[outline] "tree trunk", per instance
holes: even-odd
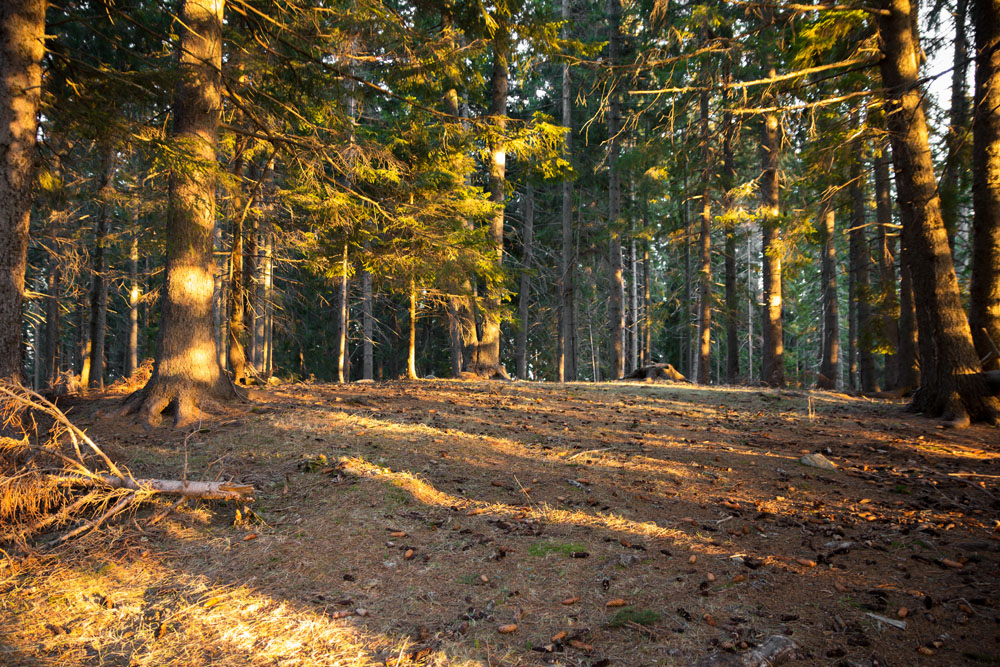
[[[111,228],[112,210],[114,205],[112,200],[116,162],[113,147],[107,146],[101,156],[101,177],[96,198],[99,202],[99,211],[95,226],[95,244],[92,259],[93,276],[90,301],[91,313],[90,353],[89,376],[81,379],[82,385],[100,389],[104,389],[105,347],[107,324],[108,279],[108,245]]]
[[[49,386],[54,385],[59,377],[60,353],[60,335],[61,313],[60,308],[61,268],[59,261],[58,254],[54,253],[49,257],[48,280],[48,293],[46,299],[45,356],[46,382]],[[51,238],[50,243],[56,244],[55,240]]]
[[[710,383],[711,319],[712,280],[711,269],[711,219],[710,196],[711,152],[709,148],[709,90],[702,90],[700,96],[702,158],[703,162],[702,181],[699,250],[699,304],[698,327],[698,361],[695,371],[695,381],[704,386]]]
[[[1000,409],[1000,402],[989,394],[973,344],[971,330],[963,308],[941,213],[918,77],[918,57],[912,33],[910,0],[882,0],[881,5],[889,12],[877,18],[883,56],[880,67],[887,90],[888,126],[892,142],[898,194],[901,208],[908,208],[911,214],[903,216],[906,260],[911,268],[920,268],[911,272],[921,343],[921,385],[913,400],[913,408],[934,415],[943,415],[958,427],[973,421],[995,421]]]
[[[182,10],[180,61],[180,77],[175,96],[173,137],[178,148],[188,151],[190,163],[170,174],[169,205],[166,232],[166,271],[161,303],[160,338],[154,372],[146,386],[127,400],[125,410],[139,412],[148,423],[158,423],[162,412],[171,405],[175,411],[174,424],[180,427],[198,420],[207,402],[236,398],[233,387],[220,366],[212,329],[213,278],[215,266],[212,255],[212,235],[215,219],[215,182],[213,167],[216,161],[217,132],[221,109],[221,67],[223,2],[216,0],[186,0]]]
[[[260,236],[259,232],[261,225],[260,217],[254,216],[251,229],[245,230],[246,236],[246,248],[243,265],[243,285],[246,296],[243,329],[246,333],[247,339],[247,347],[245,351],[246,361],[256,369],[259,345],[257,335],[257,324],[260,305],[259,294]]]
[[[231,247],[230,251],[228,304],[229,308],[228,345],[228,359],[234,383],[242,385],[247,384],[246,357],[244,345],[245,335],[245,311],[246,293],[244,279],[244,224],[246,212],[250,208],[244,200],[242,177],[243,158],[241,153],[234,162],[233,175],[235,179],[231,212]]]
[[[823,330],[822,356],[817,387],[824,389],[836,389],[839,381],[839,347],[840,333],[835,234],[835,210],[832,202],[827,202],[821,213],[821,275]]]
[[[650,283],[650,260],[649,241],[644,241],[643,262],[643,330],[644,338],[642,364],[644,366],[651,364],[652,353],[651,312]]]
[[[778,227],[780,223],[778,170],[780,145],[780,131],[778,115],[766,112],[763,116],[762,131],[762,175],[760,180],[762,241],[762,273],[764,308],[762,327],[762,359],[761,382],[766,385],[780,387],[785,385],[782,301],[782,251]],[[764,104],[769,106],[774,100],[772,95],[766,95]],[[777,76],[772,66],[769,70],[769,77]]]
[[[41,61],[44,50],[44,23],[46,4],[45,0],[5,0],[0,6],[0,168],[4,169],[0,181],[0,379],[20,380],[23,373],[21,342],[22,314],[31,195],[34,173],[37,118],[41,89]]]
[[[140,286],[138,276],[138,266],[139,252],[138,241],[139,237],[138,212],[133,209],[132,216],[132,222],[129,237],[128,282],[129,287],[128,298],[128,314],[126,335],[125,376],[130,377],[138,366],[138,315],[140,292]]]
[[[856,333],[856,342],[859,365],[859,387],[862,392],[870,393],[879,391],[875,370],[872,340],[874,332],[871,304],[870,265],[870,252],[867,238],[866,203],[863,185],[862,160],[864,149],[863,143],[859,141],[854,147],[851,163],[851,181],[850,190],[852,201],[852,224],[850,234],[850,247],[855,301],[857,310]],[[860,124],[856,118],[854,124]]]
[[[736,262],[737,248],[735,222],[726,227],[724,246],[725,277],[726,343],[727,352],[725,377],[728,384],[735,384],[738,380],[740,372],[739,351],[739,308],[737,288],[737,267]],[[727,90],[723,115],[723,132],[722,145],[723,159],[722,182],[723,209],[725,214],[729,214],[733,207],[731,191],[735,185],[736,173],[734,162],[733,144],[736,127],[729,109],[734,102],[734,94],[732,90]],[[725,67],[724,77],[727,82],[732,80],[731,64],[727,59]]]
[[[898,323],[900,315],[900,308],[896,290],[895,258],[897,254],[895,241],[896,235],[892,230],[892,207],[889,174],[888,148],[884,147],[881,155],[875,156],[875,178],[879,282],[879,314],[881,335],[888,351],[884,356],[886,389],[894,389],[900,386],[899,379],[899,332]]]
[[[942,214],[950,246],[953,253],[956,232],[958,227],[959,199],[960,189],[959,184],[960,160],[959,155],[963,145],[968,112],[966,85],[968,56],[968,41],[966,35],[968,0],[957,0],[954,14],[955,24],[955,34],[948,133],[946,138],[947,150],[939,191],[940,193]],[[999,20],[995,12],[991,20],[994,24]]]
[[[374,380],[374,347],[373,342],[374,328],[373,305],[373,293],[372,274],[362,265],[361,270],[362,296],[362,380]],[[366,257],[370,249],[366,240],[365,249]]]
[[[337,372],[337,381],[343,383],[349,380],[349,375],[346,371],[347,341],[348,335],[348,266],[348,246],[345,241],[342,249],[341,270],[341,275],[337,284],[337,337],[335,343],[335,349]]]
[[[409,293],[409,326],[408,345],[407,368],[407,378],[414,381],[418,378],[416,370],[416,329],[417,307],[417,291],[415,286],[415,282],[411,278]]]
[[[489,288],[486,297],[486,310],[483,314],[482,333],[477,345],[474,363],[465,370],[486,378],[498,375],[506,379],[507,375],[500,362],[501,285],[494,285]],[[497,266],[503,266],[503,247],[505,190],[506,152],[503,140],[495,136],[490,145],[489,186],[490,200],[496,207],[490,224],[489,237],[495,249]],[[492,123],[501,134],[506,129],[506,115],[508,92],[508,54],[510,46],[510,37],[507,26],[498,27],[493,38],[493,70],[491,82],[492,103],[491,108]]]
[[[983,370],[1000,370],[1000,0],[973,0],[973,7],[976,37],[975,107],[973,149],[973,206],[974,210],[972,275],[970,287],[970,324],[977,354],[983,361]]]
[[[274,321],[274,245],[275,235],[272,231],[266,235],[265,243],[264,318],[263,351],[263,374],[265,378],[269,378],[273,375],[274,365],[273,341]],[[345,373],[348,379],[350,375],[349,364],[349,359],[345,359]],[[345,292],[345,309],[346,307],[346,283],[343,288]],[[345,329],[348,316],[345,313]]]
[[[625,363],[623,340],[625,325],[623,267],[620,230],[621,216],[621,196],[620,173],[617,165],[619,146],[620,120],[620,101],[618,97],[617,79],[611,81],[611,91],[609,95],[608,120],[609,215],[608,224],[611,237],[609,252],[609,262],[611,275],[610,294],[610,374],[612,379],[624,377]],[[609,19],[609,62],[613,68],[619,60],[620,24],[620,0],[608,0],[607,7]]]
[[[573,182],[568,178],[561,183],[562,197],[561,226],[562,239],[560,261],[560,329],[558,359],[558,381],[573,381],[577,379],[575,302],[576,282],[575,272],[576,266],[573,243],[574,234],[572,220],[573,196]],[[569,65],[564,62],[562,70],[562,83],[561,98],[562,124],[567,130],[565,137],[565,159],[570,160],[572,156],[572,97]],[[569,0],[562,0],[562,18],[564,25],[569,26]]]
[[[528,380],[527,367],[527,344],[529,324],[530,290],[530,273],[533,263],[534,192],[532,184],[528,184],[526,188],[524,218],[524,225],[522,237],[523,249],[523,262],[518,299],[519,319],[520,325],[516,339],[516,353],[517,377],[522,380]]]

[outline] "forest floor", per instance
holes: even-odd
[[[171,503],[165,499],[54,552],[0,561],[0,665],[179,667],[257,665],[694,665],[715,653],[733,660],[777,633],[789,636],[799,645],[798,665],[921,665],[1000,664],[1000,434],[981,425],[958,431],[904,412],[901,404],[830,393],[641,383],[568,384],[432,381],[349,385],[285,384],[257,392],[253,403],[206,423],[191,436],[164,428],[148,432],[110,413],[122,399],[113,393],[61,403],[105,450],[139,477],[230,477],[256,486],[253,503],[200,503],[183,505],[155,524],[149,518]],[[821,453],[838,466],[833,471],[800,464],[805,453]]]

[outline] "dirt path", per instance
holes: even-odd
[[[778,633],[796,640],[803,665],[1000,664],[1000,484],[1000,434],[985,426],[955,432],[903,413],[899,405],[826,393],[697,388],[685,385],[474,383],[432,381],[411,383],[279,386],[261,395],[250,411],[209,423],[183,447],[183,433],[147,432],[93,412],[119,398],[76,406],[95,438],[137,475],[179,476],[185,470],[228,475],[257,486],[256,501],[248,509],[222,505],[182,508],[154,526],[145,513],[59,553],[0,568],[1,663],[15,665],[365,665],[422,662],[445,665],[692,665],[714,653],[740,655]],[[821,452],[837,469],[806,467],[798,459]]]

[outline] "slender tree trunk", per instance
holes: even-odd
[[[821,276],[823,327],[823,352],[817,384],[818,388],[833,389],[837,387],[840,372],[839,365],[839,347],[840,333],[835,234],[835,211],[832,201],[826,203],[821,213]]]
[[[575,302],[576,282],[576,261],[574,253],[574,236],[572,215],[573,201],[573,182],[568,178],[561,183],[562,197],[561,226],[562,240],[560,260],[560,344],[558,365],[559,381],[575,381],[577,377]],[[572,102],[570,68],[565,62],[562,69],[561,110],[562,114],[561,123],[567,130],[565,137],[565,159],[570,160],[573,154],[572,147]],[[569,25],[569,0],[562,0],[562,17],[565,26]]]
[[[890,187],[889,162],[887,155],[888,147],[882,149],[882,155],[875,157],[875,194],[876,204],[879,282],[879,315],[881,335],[886,346],[890,351],[885,354],[885,385],[887,389],[894,389],[900,386],[899,379],[899,332],[898,323],[900,315],[900,308],[896,290],[895,258],[897,254],[895,241],[896,235],[892,230],[892,207]]]
[[[269,378],[273,375],[274,367],[274,350],[273,343],[274,321],[274,243],[275,237],[274,232],[267,234],[265,256],[266,263],[265,284],[265,306],[264,363],[264,378]],[[349,357],[345,357],[345,377],[350,378]],[[347,308],[346,283],[343,288],[345,308]],[[345,330],[347,323],[347,313],[344,314]],[[346,346],[346,332],[344,342]]]
[[[684,233],[682,238],[684,258],[683,292],[681,299],[681,329],[679,338],[680,350],[680,362],[682,373],[689,376],[693,374],[690,338],[690,328],[692,282],[691,243],[693,236],[692,220],[689,209],[688,182],[688,161],[683,159],[683,200],[681,211]]]
[[[913,284],[907,258],[909,254],[905,250],[905,238],[904,247],[901,253],[900,272],[900,308],[899,331],[900,340],[898,360],[899,376],[899,387],[906,389],[916,389],[920,384],[919,346],[916,309],[913,290]]]
[[[245,360],[256,370],[259,346],[257,336],[257,321],[260,307],[259,294],[260,235],[261,221],[258,216],[254,216],[250,230],[245,230],[245,251],[243,265],[243,287],[245,294],[245,305],[243,329],[246,334],[247,346],[245,352]]]
[[[780,145],[780,128],[778,115],[766,112],[763,116],[762,131],[762,174],[760,182],[760,190],[762,202],[762,259],[764,314],[762,325],[763,342],[761,380],[763,384],[778,387],[785,386],[782,300],[782,253],[779,228],[780,221],[778,172]],[[771,95],[766,95],[765,107],[775,101]],[[773,77],[777,74],[772,66],[769,70],[769,76]]]
[[[739,351],[739,308],[737,288],[737,248],[735,222],[726,227],[724,246],[726,317],[726,345],[727,351],[725,376],[727,384],[735,384],[738,380],[740,372]],[[722,144],[723,162],[722,181],[724,213],[728,214],[732,211],[733,205],[731,191],[735,185],[736,173],[734,162],[733,144],[736,127],[729,109],[733,105],[735,96],[732,90],[727,90],[725,100],[725,109],[723,115],[723,139]],[[727,59],[723,78],[728,82],[732,80],[731,64]]]
[[[609,252],[609,262],[611,275],[610,292],[610,374],[612,379],[622,378],[625,373],[625,357],[623,347],[623,338],[625,326],[623,270],[621,238],[621,194],[620,173],[617,165],[620,139],[620,101],[618,97],[617,80],[611,82],[612,89],[609,95],[608,124],[609,212],[608,222],[611,238]],[[609,22],[609,61],[613,68],[618,61],[620,45],[620,0],[608,0],[607,7]]]
[[[44,24],[46,0],[4,0],[0,5],[0,169],[4,170],[0,178],[0,379],[20,380],[23,373],[21,341],[23,299],[32,183],[34,176],[37,115],[41,91],[41,61],[44,50]]]
[[[854,392],[858,389],[858,307],[856,279],[857,275],[855,268],[857,261],[857,254],[856,241],[850,236],[848,254],[849,260],[848,273],[848,388]]]
[[[46,300],[45,355],[45,363],[47,383],[50,387],[59,379],[61,318],[60,306],[61,270],[58,254],[54,253],[49,257],[48,278],[48,292]],[[51,243],[57,243],[52,238]]]
[[[128,313],[126,337],[127,345],[125,359],[125,376],[130,377],[138,366],[138,317],[140,293],[140,285],[138,275],[139,248],[138,243],[139,235],[138,212],[133,209],[131,227],[129,231],[129,256],[127,265],[129,290],[128,297]]]
[[[361,271],[362,295],[362,380],[374,380],[374,349],[373,338],[374,334],[373,295],[372,274],[362,266]],[[366,240],[365,249],[367,255],[370,249]],[[460,347],[459,349],[459,361],[460,359]]]
[[[232,208],[231,241],[229,268],[229,293],[228,359],[234,383],[247,385],[246,358],[244,349],[245,331],[244,327],[246,295],[244,276],[244,223],[248,207],[243,198],[242,172],[243,161],[242,155],[234,161],[233,173],[235,180]]]
[[[236,393],[220,367],[212,328],[212,308],[215,265],[212,255],[212,236],[215,220],[215,180],[212,166],[216,161],[217,130],[221,111],[221,81],[223,1],[218,0],[186,0],[181,11],[180,77],[175,96],[173,137],[178,140],[177,146],[189,152],[190,164],[171,173],[166,238],[166,271],[161,303],[160,339],[154,372],[147,385],[128,400],[125,410],[138,410],[147,422],[156,423],[169,404],[175,406],[175,425],[184,426],[200,418],[203,408],[209,401],[235,398]]]
[[[932,415],[943,415],[958,427],[971,421],[994,421],[1000,411],[1000,402],[989,394],[973,344],[971,330],[963,308],[940,209],[918,76],[918,58],[911,26],[910,0],[881,0],[880,5],[889,12],[877,18],[883,56],[880,67],[887,90],[888,126],[893,147],[897,189],[901,207],[909,209],[910,215],[903,215],[906,259],[910,267],[919,324],[921,353],[921,385],[913,401],[914,408]]]
[[[92,259],[92,268],[93,274],[90,299],[91,316],[90,321],[90,350],[87,377],[82,379],[83,386],[104,389],[105,344],[107,324],[108,276],[108,247],[113,205],[112,197],[114,188],[113,184],[116,160],[113,147],[107,146],[101,156],[101,174],[97,195],[99,203],[99,211],[95,225],[95,244]]]
[[[335,351],[337,363],[337,382],[344,383],[350,379],[346,372],[347,341],[348,333],[348,247],[346,241],[342,247],[341,276],[337,284],[337,336],[335,344]]]
[[[634,225],[630,231],[629,246],[629,271],[630,275],[629,286],[629,312],[630,316],[629,329],[629,372],[636,370],[639,365],[639,326],[640,322],[638,300],[638,273],[637,246]]]
[[[977,354],[983,361],[983,370],[1000,370],[1000,0],[973,0],[976,43],[975,105],[973,151],[973,206],[974,210],[970,321]]]
[[[266,332],[267,282],[267,240],[270,233],[270,226],[268,222],[261,221],[257,250],[258,256],[255,267],[255,286],[256,290],[255,305],[255,311],[253,315],[254,327],[254,354],[253,361],[258,374],[263,375],[265,371],[266,359]]]
[[[857,309],[856,340],[859,365],[859,387],[865,394],[879,391],[875,369],[872,339],[875,334],[871,305],[870,262],[870,252],[867,235],[866,204],[862,166],[863,144],[859,141],[855,147],[851,167],[852,224],[850,238],[854,291]]]
[[[528,184],[526,188],[524,216],[524,225],[522,237],[523,249],[523,262],[518,299],[519,320],[520,324],[516,339],[516,352],[517,378],[524,380],[528,379],[527,368],[527,345],[529,322],[530,294],[530,273],[533,263],[534,190],[532,185]]]
[[[958,228],[959,208],[959,179],[960,163],[959,154],[963,144],[968,112],[967,93],[966,89],[968,54],[968,41],[966,36],[968,0],[957,0],[954,13],[955,25],[955,34],[951,88],[951,101],[947,139],[947,152],[939,190],[941,199],[942,214],[950,246],[954,254],[955,236]],[[992,22],[996,23],[1000,18],[994,13]]]
[[[416,329],[417,307],[417,292],[415,283],[411,278],[409,293],[409,326],[408,345],[407,368],[407,378],[413,380],[418,378],[416,370]]]
[[[652,341],[651,320],[650,275],[651,266],[650,261],[649,241],[644,242],[643,261],[643,329],[644,339],[642,365],[650,365],[652,358]]]

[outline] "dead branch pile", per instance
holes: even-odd
[[[186,498],[246,500],[253,491],[252,487],[233,483],[152,479],[137,479],[117,465],[86,433],[72,423],[58,407],[39,394],[14,383],[0,382],[0,542],[26,544],[27,540],[59,528],[70,526],[69,530],[47,543],[52,546],[97,528],[113,517],[159,494],[169,494]]]

